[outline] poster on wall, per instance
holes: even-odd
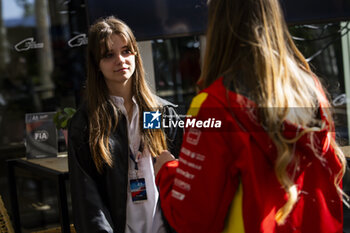
[[[26,156],[28,159],[41,158],[52,157],[56,157],[58,152],[57,134],[57,130],[53,118],[56,112],[43,112],[39,113],[29,113],[25,114],[26,132]]]

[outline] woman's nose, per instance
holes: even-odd
[[[122,54],[117,54],[116,57],[115,61],[118,65],[120,63],[124,63],[125,61],[125,59]]]

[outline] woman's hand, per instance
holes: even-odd
[[[165,163],[169,161],[175,160],[175,158],[169,151],[165,150],[156,158],[154,165],[153,163],[154,173],[154,175],[157,176],[158,172],[163,165]]]

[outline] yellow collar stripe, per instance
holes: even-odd
[[[203,92],[194,97],[188,110],[187,115],[192,115],[190,116],[196,117],[198,114],[200,108],[202,104],[206,99],[208,95],[208,93]]]

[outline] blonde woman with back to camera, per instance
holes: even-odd
[[[155,181],[159,187],[162,210],[170,225],[179,233],[245,232],[249,233],[268,232],[339,233],[343,231],[343,221],[342,198],[347,197],[342,191],[342,179],[346,166],[346,160],[335,140],[334,125],[331,114],[331,107],[319,80],[311,70],[305,59],[296,47],[288,31],[278,0],[208,0],[209,14],[205,58],[200,82],[203,89],[193,100],[188,114],[199,121],[211,118],[222,121],[222,129],[211,129],[195,128],[186,129],[179,160],[155,165],[160,168]],[[163,152],[163,157],[170,156],[168,152]]]

